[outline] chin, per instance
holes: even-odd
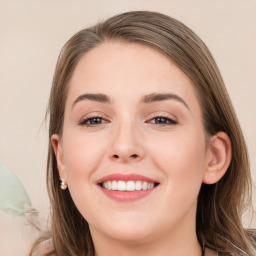
[[[154,233],[155,232],[151,232],[142,228],[130,229],[132,228],[126,229],[119,229],[121,228],[114,230],[111,231],[113,232],[109,232],[109,236],[116,240],[122,241],[129,244],[139,244],[146,241],[151,240]]]
[[[157,224],[155,225],[144,218],[143,222],[139,217],[138,219],[134,218],[130,218],[126,219],[122,218],[124,219],[115,220],[117,219],[111,219],[111,223],[107,221],[98,226],[97,231],[106,236],[112,239],[124,242],[130,244],[137,244],[151,240],[152,240],[159,231],[159,227]]]

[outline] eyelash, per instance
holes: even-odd
[[[79,124],[79,125],[84,126],[91,127],[99,125],[101,125],[107,122],[103,117],[98,116],[94,116],[92,117],[85,117]],[[158,115],[149,119],[147,122],[152,123],[152,122],[149,121],[155,120],[155,122],[158,118],[158,121],[162,121],[164,120],[169,123],[153,123],[159,126],[165,126],[176,125],[177,123],[178,122],[174,120],[169,117],[167,117],[163,115]],[[95,122],[98,122],[98,123],[87,123],[90,122],[95,121],[97,118],[98,120]],[[100,119],[100,121],[104,121],[100,123],[99,123],[99,119]]]
[[[104,123],[93,123],[95,124],[89,123],[89,124],[87,123],[93,121],[91,120],[100,119],[101,121],[103,120],[105,121],[102,117],[98,116],[94,116],[90,117],[84,117],[86,118],[82,120],[79,124],[79,125],[84,126],[91,127],[99,125],[101,125]]]
[[[158,115],[156,116],[155,116],[149,119],[150,122],[150,120],[154,120],[156,121],[157,119],[162,121],[164,120],[168,122],[169,123],[153,123],[159,126],[165,126],[176,125],[177,123],[177,121],[172,119],[172,118],[162,115]]]

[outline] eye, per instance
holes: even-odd
[[[160,116],[156,116],[158,117],[155,117],[149,120],[149,122],[154,124],[161,125],[173,125],[177,124],[177,121],[174,120],[168,117]]]
[[[102,118],[103,117],[96,116],[94,117],[85,117],[79,124],[79,125],[84,126],[93,126],[100,125],[106,122],[107,121]]]

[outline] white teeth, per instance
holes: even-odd
[[[147,190],[148,184],[145,180],[142,184],[142,188],[143,190]]]
[[[108,189],[112,189],[112,182],[111,181],[107,181],[107,187]]]
[[[117,190],[118,189],[118,185],[117,181],[112,181],[112,190]]]
[[[122,180],[118,181],[113,180],[115,181],[107,181],[103,183],[102,182],[102,187],[109,190],[128,191],[133,191],[138,190],[136,191],[143,190],[148,190],[153,188],[154,187],[154,183],[152,183],[144,181],[120,181]]]
[[[142,182],[140,181],[136,181],[135,186],[136,190],[141,190],[142,188]]]
[[[135,182],[133,181],[128,181],[126,185],[127,192],[128,191],[134,191],[135,189]]]
[[[124,181],[118,181],[117,184],[117,190],[121,191],[125,191],[126,189],[126,182]]]

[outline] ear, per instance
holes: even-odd
[[[64,158],[63,151],[60,138],[59,135],[55,134],[54,133],[51,137],[51,142],[53,149],[55,153],[58,169],[60,178],[65,179],[66,183],[67,181],[67,177],[66,168],[63,159]]]
[[[210,143],[208,151],[207,164],[203,179],[204,184],[213,184],[217,182],[223,177],[227,170],[230,164],[232,155],[231,150],[231,143],[229,137],[226,133],[222,132],[218,132],[217,134],[213,136],[210,140]]]

